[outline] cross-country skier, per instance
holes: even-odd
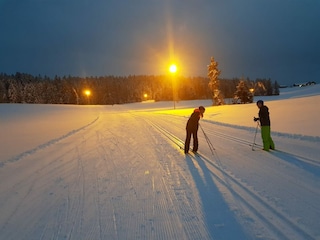
[[[268,149],[275,149],[275,146],[273,141],[271,137],[270,127],[270,123],[269,110],[267,106],[265,106],[263,101],[262,100],[258,100],[257,103],[257,105],[259,109],[259,114],[258,112],[259,117],[258,118],[254,117],[254,120],[255,122],[259,120],[260,121],[261,129],[261,135],[263,143],[263,150],[268,151],[270,150]]]
[[[201,117],[202,118],[205,111],[205,108],[202,106],[198,106],[200,107],[194,110],[194,111],[191,115],[187,123],[186,128],[186,137],[184,151],[186,153],[188,153],[190,146],[191,135],[193,138],[193,152],[197,152],[198,148],[198,138],[197,134],[199,125],[199,121]]]

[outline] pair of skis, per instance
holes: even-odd
[[[199,125],[207,142],[207,143],[212,154],[213,156],[214,154],[215,149],[212,143],[200,124],[199,122]],[[252,147],[252,151],[255,151],[254,147],[259,145],[255,143],[258,130],[259,125],[260,125],[258,121],[257,124],[256,129],[255,131],[253,143],[249,145]],[[184,150],[184,149],[185,148],[180,146],[180,148]],[[193,153],[198,154],[197,152],[192,151]]]
[[[200,155],[199,154],[197,151],[193,151],[192,149],[186,153],[184,154],[190,154],[190,152],[191,152],[196,155]],[[184,151],[185,150],[183,146],[180,146],[180,150],[181,149]]]

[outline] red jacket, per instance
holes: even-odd
[[[186,128],[189,131],[197,131],[198,129],[199,121],[202,116],[203,118],[203,113],[202,115],[199,109],[195,109],[193,113],[191,115],[187,123]]]

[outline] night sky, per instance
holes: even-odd
[[[168,66],[172,60],[178,65],[179,74],[183,76],[207,76],[207,66],[212,55],[218,62],[221,73],[220,78],[248,77],[252,79],[261,78],[268,78],[281,84],[290,84],[299,82],[314,81],[320,84],[320,0],[167,0],[0,0],[0,72],[8,74],[19,72],[35,75],[60,76],[96,76],[159,75],[168,73]]]

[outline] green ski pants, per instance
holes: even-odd
[[[269,149],[275,149],[275,146],[273,141],[271,137],[271,135],[270,126],[261,126],[261,135],[263,143],[263,149],[267,151],[269,151]]]

